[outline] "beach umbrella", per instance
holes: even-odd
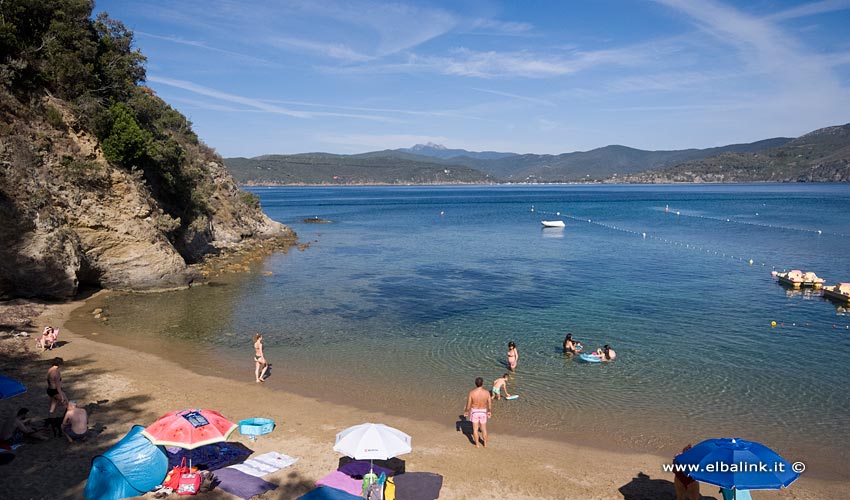
[[[344,430],[337,434],[333,450],[356,459],[367,460],[383,460],[411,452],[411,437],[399,430],[382,424],[364,423]]]
[[[21,394],[27,391],[26,387],[21,383],[13,379],[0,375],[0,399],[4,399]]]
[[[209,444],[225,441],[238,426],[217,412],[212,410],[193,409],[170,412],[162,416],[141,433],[155,445],[180,447],[191,450]]]
[[[720,438],[705,440],[675,457],[675,463],[692,467],[693,471],[689,469],[685,473],[696,480],[734,490],[761,490],[780,489],[788,486],[801,475],[794,471],[791,464],[770,448],[762,444],[738,438]]]

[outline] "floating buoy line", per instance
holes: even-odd
[[[825,232],[818,229],[808,229],[769,224],[765,224],[756,222],[735,220],[731,218],[725,218],[701,215],[682,213],[682,210],[671,209],[668,204],[665,208],[665,213],[671,215],[709,220],[720,222],[732,223],[760,227],[815,234],[816,235],[829,235],[843,237],[850,237],[850,234],[829,231]],[[758,211],[754,215],[759,216]]]
[[[611,230],[617,231],[643,238],[657,241],[687,249],[705,253],[746,263],[750,265],[757,265],[763,267],[769,266],[764,262],[757,262],[753,259],[740,256],[736,256],[726,252],[711,249],[688,243],[684,243],[656,236],[650,233],[636,231],[597,221],[590,218],[578,217],[566,214],[559,211],[554,212],[541,210],[532,205],[530,211],[536,214],[559,217],[583,223],[591,224]],[[809,322],[784,321],[779,323],[773,321],[769,324],[770,328],[795,327],[809,327],[813,325]],[[767,227],[791,230],[813,232],[817,234],[823,234],[817,231],[766,225],[761,226]],[[850,330],[850,325],[840,325],[832,323],[832,328]],[[850,314],[850,310],[839,310],[837,314],[843,316]],[[690,216],[716,220],[722,220],[703,216]],[[673,215],[679,215],[679,211],[667,211]],[[850,236],[839,233],[827,233],[839,236]],[[738,222],[742,224],[761,225],[753,223]],[[770,266],[774,271],[776,266]]]
[[[679,247],[725,258],[729,258],[752,265],[757,265],[763,267],[768,267],[768,263],[761,261],[757,261],[752,258],[746,258],[743,256],[737,256],[727,252],[712,249],[693,244],[680,242],[657,236],[647,232],[641,232],[593,220],[592,218],[585,218],[568,215],[559,211],[555,212],[544,211],[537,209],[532,204],[531,211],[537,214],[561,217],[575,221],[594,225],[608,229],[642,237],[644,239],[657,241]],[[770,266],[772,270],[776,270],[777,266]]]

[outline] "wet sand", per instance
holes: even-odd
[[[72,309],[86,305],[80,302],[34,308],[26,314],[37,315],[25,329],[33,336],[47,323],[60,328],[60,345],[52,351],[37,353],[32,338],[0,337],[0,373],[21,379],[30,389],[26,394],[0,402],[0,410],[4,416],[25,405],[37,419],[46,415],[49,402],[44,390],[44,376],[54,355],[66,359],[62,372],[65,392],[90,412],[90,425],[100,433],[82,445],[72,445],[57,437],[42,443],[29,443],[16,451],[16,460],[0,469],[0,498],[81,498],[92,458],[108,449],[135,424],[147,425],[167,411],[195,407],[216,409],[232,420],[261,416],[276,420],[277,430],[253,443],[235,432],[232,438],[260,453],[277,451],[300,459],[296,464],[264,478],[281,486],[257,498],[294,499],[310,489],[315,481],[336,468],[340,455],[332,450],[336,432],[363,422],[380,422],[400,429],[412,436],[413,452],[403,456],[408,471],[437,472],[445,477],[440,499],[674,499],[673,476],[660,469],[678,450],[672,448],[666,456],[646,453],[627,453],[532,437],[507,435],[497,416],[489,423],[490,441],[487,448],[478,450],[456,426],[457,415],[448,415],[444,422],[423,421],[395,416],[391,394],[384,407],[369,411],[306,397],[252,382],[248,375],[245,382],[191,372],[164,357],[133,350],[131,346],[117,346],[96,342],[66,329],[65,323]],[[753,492],[753,498],[814,499],[843,497],[849,484],[803,477],[783,492]],[[720,498],[715,486],[702,485],[703,498]],[[204,498],[237,498],[216,490]],[[16,325],[5,319],[1,328],[7,331]],[[250,377],[253,368],[246,365],[246,372]]]

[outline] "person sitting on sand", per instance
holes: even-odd
[[[254,358],[255,362],[255,372],[256,382],[264,382],[269,365],[264,356],[263,351],[263,336],[259,333],[254,334],[254,344],[255,354]]]
[[[609,345],[605,344],[603,348],[598,348],[596,352],[591,355],[593,355],[600,358],[601,361],[611,361],[615,359],[616,355],[613,349],[611,349]]]
[[[580,342],[572,338],[572,333],[568,333],[564,339],[563,348],[563,352],[566,354],[576,354],[582,352],[583,348]]]
[[[507,390],[506,383],[510,374],[506,373],[501,377],[495,379],[493,383],[493,387],[491,397],[491,399],[501,399],[501,393],[503,390],[506,397],[511,397]]]
[[[82,442],[86,440],[88,433],[88,423],[87,412],[82,408],[78,407],[75,401],[68,401],[67,406],[67,411],[61,425],[63,431],[69,443]]]
[[[0,442],[7,443],[11,445],[20,444],[27,437],[43,441],[48,439],[41,429],[37,430],[29,426],[26,420],[26,416],[29,412],[28,408],[20,408],[15,415],[7,419],[0,430]]]
[[[43,331],[42,335],[37,339],[37,343],[42,350],[52,349],[58,337],[58,330],[57,330],[50,326],[46,326]]]

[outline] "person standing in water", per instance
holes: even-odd
[[[263,349],[263,339],[262,334],[256,333],[254,336],[254,345],[255,353],[254,358],[256,367],[255,370],[256,382],[264,382],[269,365],[264,356]]]
[[[516,368],[518,360],[518,353],[516,345],[513,341],[510,341],[508,345],[508,350],[507,357],[508,365],[511,371],[516,371]]]
[[[489,417],[491,417],[491,399],[490,394],[487,390],[483,388],[483,378],[478,376],[475,380],[476,388],[469,392],[464,412],[464,416],[469,418],[472,423],[473,429],[473,438],[476,448],[479,448],[479,426],[481,430],[483,443],[486,448],[488,437],[486,424]]]
[[[563,344],[563,352],[566,354],[575,354],[580,353],[583,349],[580,342],[572,338],[572,333],[568,333],[565,338]]]

